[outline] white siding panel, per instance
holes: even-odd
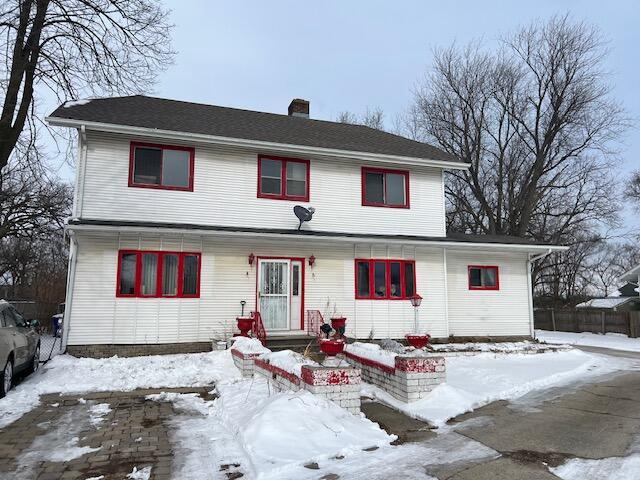
[[[529,317],[526,255],[506,254],[471,253],[447,251],[449,315],[450,334],[458,336],[486,336],[529,335]],[[498,265],[500,290],[468,290],[468,265]]]
[[[128,187],[130,137],[88,132],[88,146],[83,205],[81,214],[82,218],[137,221],[146,220],[161,222],[253,227],[292,228],[298,224],[291,210],[295,202],[257,198],[257,151],[226,150],[220,147],[195,144],[194,192]],[[441,170],[436,168],[410,167],[410,209],[367,207],[361,205],[361,167],[366,164],[342,159],[311,158],[310,204],[316,208],[313,221],[305,227],[320,231],[338,231],[342,232],[444,236],[445,232]],[[407,166],[397,165],[402,170]]]

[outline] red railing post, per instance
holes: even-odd
[[[253,319],[253,323],[252,332],[255,336],[262,344],[264,346],[266,346],[266,340],[267,336],[266,331],[263,324],[260,313],[256,311],[251,312],[251,318]]]

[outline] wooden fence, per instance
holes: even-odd
[[[534,315],[534,324],[536,329],[570,332],[588,332],[604,334],[609,333],[621,333],[633,338],[640,338],[640,311],[612,311],[580,309],[573,310],[535,310]]]

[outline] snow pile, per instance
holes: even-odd
[[[521,342],[480,343],[462,343],[434,344],[430,345],[435,352],[482,352],[505,353],[513,353],[531,351],[544,351],[554,349],[548,345],[541,344],[525,341]]]
[[[123,358],[113,357],[104,359],[78,358],[67,355],[56,356],[37,373],[27,378],[4,398],[0,400],[0,428],[11,423],[27,412],[39,405],[39,395],[59,392],[64,394],[103,391],[130,391],[140,388],[203,386],[211,385],[220,380],[239,377],[240,373],[235,367],[229,350],[204,353]]]
[[[626,457],[614,457],[594,460],[590,459],[572,459],[561,465],[554,468],[549,468],[551,472],[564,480],[580,480],[587,479],[610,480],[627,479],[631,480],[640,478],[640,454],[634,454]]]
[[[285,350],[277,352],[271,352],[263,354],[259,358],[274,366],[299,377],[301,377],[301,370],[303,365],[318,366],[316,362],[290,350]]]
[[[640,352],[640,338],[630,338],[622,334],[609,333],[605,335],[597,334],[586,332],[581,333],[559,332],[555,332],[540,330],[536,330],[536,338],[541,341],[554,344],[563,344],[589,346],[614,349],[618,350]]]
[[[397,354],[391,351],[382,349],[380,345],[372,343],[355,342],[352,344],[345,345],[345,350],[354,355],[374,361],[395,369],[395,358]]]
[[[271,351],[262,345],[262,343],[258,339],[241,336],[237,336],[233,342],[232,348],[233,348],[245,354],[252,354],[259,353],[257,354],[267,353]]]
[[[309,462],[328,458],[337,455],[347,455],[369,447],[388,445],[397,437],[388,434],[363,416],[355,416],[322,397],[316,396],[307,391],[285,392],[269,396],[267,382],[263,380],[247,381],[218,386],[220,397],[217,401],[223,423],[232,432],[242,447],[258,478],[264,475],[282,478],[286,469]]]
[[[498,355],[483,353],[470,357],[452,357],[447,360],[447,382],[438,386],[425,398],[409,404],[401,402],[382,390],[371,385],[364,384],[362,393],[375,398],[413,417],[425,420],[437,426],[441,426],[449,419],[494,401],[519,397],[533,390],[551,387],[583,379],[584,377],[607,373],[628,367],[628,360],[589,354],[578,350],[572,350],[541,355],[512,354],[508,355]]]
[[[151,466],[147,466],[141,469],[134,466],[133,471],[129,474],[127,474],[127,479],[132,480],[149,480],[151,475],[151,471],[152,467]]]

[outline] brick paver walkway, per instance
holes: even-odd
[[[194,388],[139,390],[131,392],[104,392],[72,396],[46,395],[41,397],[41,405],[0,431],[0,480],[57,480],[99,478],[106,480],[124,480],[134,467],[140,469],[151,466],[151,480],[168,480],[172,478],[171,474],[173,450],[168,422],[175,414],[171,403],[157,402],[145,399],[146,395],[163,392],[197,393],[207,400],[211,399],[208,393],[213,388]],[[102,416],[91,414],[98,404],[109,404],[110,411]],[[239,473],[228,472],[228,478],[238,478]],[[87,446],[86,452],[76,450]],[[222,471],[230,466],[221,466]],[[103,411],[109,410],[103,405]]]

